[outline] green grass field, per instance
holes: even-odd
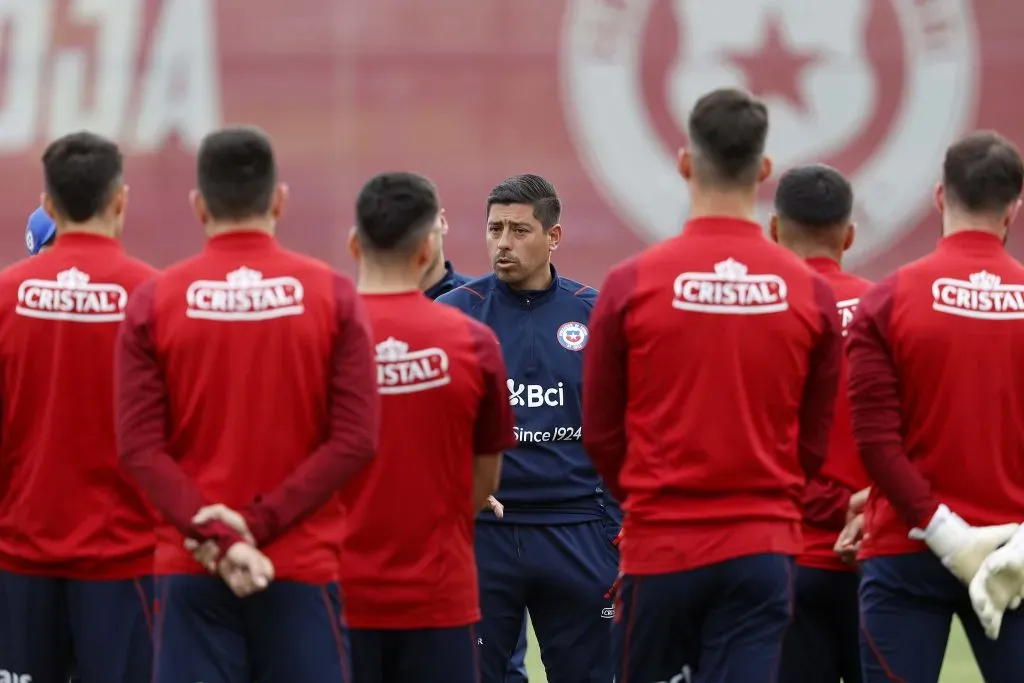
[[[950,639],[945,663],[940,683],[984,683],[975,663],[968,644],[958,622],[956,622]],[[527,662],[530,683],[548,683],[540,660],[539,647],[532,629],[530,627]]]

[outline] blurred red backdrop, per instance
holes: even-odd
[[[24,219],[36,204],[41,182],[38,158],[47,139],[83,127],[117,138],[128,154],[129,210],[128,249],[159,266],[197,250],[203,239],[187,208],[195,146],[204,132],[223,123],[257,123],[273,136],[292,201],[279,233],[284,243],[350,269],[344,246],[355,195],[363,179],[381,170],[408,169],[425,173],[438,184],[453,229],[446,248],[461,270],[477,274],[488,267],[483,250],[484,197],[506,175],[531,171],[551,178],[563,196],[566,239],[555,260],[566,274],[596,284],[613,262],[678,229],[686,213],[685,190],[671,165],[687,109],[701,92],[726,84],[748,87],[766,99],[772,110],[771,152],[781,168],[820,159],[836,165],[855,179],[861,240],[851,257],[851,266],[874,277],[930,249],[940,229],[928,201],[946,143],[969,128],[994,128],[1020,142],[1024,137],[1023,96],[1015,81],[1024,63],[1019,37],[1024,24],[1024,5],[996,0],[617,0],[520,0],[516,2],[373,0],[37,0],[0,4],[0,173],[4,189],[0,262],[22,257]],[[1024,256],[1024,237],[1010,244]]]

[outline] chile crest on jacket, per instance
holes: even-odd
[[[18,288],[18,303],[15,309],[16,314],[39,319],[58,320],[93,323],[116,322],[123,320],[128,298],[127,292],[122,285],[111,283],[93,283],[87,273],[73,267],[57,274],[54,280],[30,279],[23,281]]]
[[[259,271],[244,266],[227,274],[224,280],[199,280],[190,284],[186,293],[187,306],[186,317],[226,322],[245,321],[259,321],[303,314],[304,310],[303,302],[304,290],[300,280],[291,276],[279,276],[264,279],[263,274]]]
[[[1024,318],[1024,284],[1003,284],[999,276],[983,270],[969,275],[967,281],[954,278],[940,278],[934,281],[932,286],[933,302],[933,309],[940,312],[963,317],[992,320],[1012,320]]]
[[[713,272],[684,272],[677,276],[674,282],[674,299],[671,305],[678,310],[729,315],[744,314],[768,314],[787,310],[789,305],[787,299],[788,289],[786,283],[780,276],[772,274],[750,274],[746,265],[730,257],[714,265]]]
[[[391,337],[376,345],[376,355],[378,382],[378,393],[384,395],[413,393],[440,387],[450,383],[449,366],[449,357],[443,349],[434,347],[411,351],[409,343]]]

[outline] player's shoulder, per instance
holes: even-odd
[[[436,302],[452,306],[463,311],[471,311],[490,296],[494,289],[497,278],[491,273],[480,277],[474,278],[439,297]]]
[[[11,282],[19,282],[28,277],[32,277],[46,269],[46,264],[40,264],[39,260],[44,258],[45,252],[38,256],[23,258],[3,268],[0,272],[0,282],[6,283]]]
[[[597,289],[573,279],[559,275],[557,285],[560,295],[564,298],[577,301],[587,308],[592,309],[596,300],[598,293]]]

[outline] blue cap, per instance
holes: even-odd
[[[29,255],[36,256],[53,238],[56,231],[56,225],[53,219],[47,214],[43,208],[39,207],[29,216],[25,236],[25,242]]]

